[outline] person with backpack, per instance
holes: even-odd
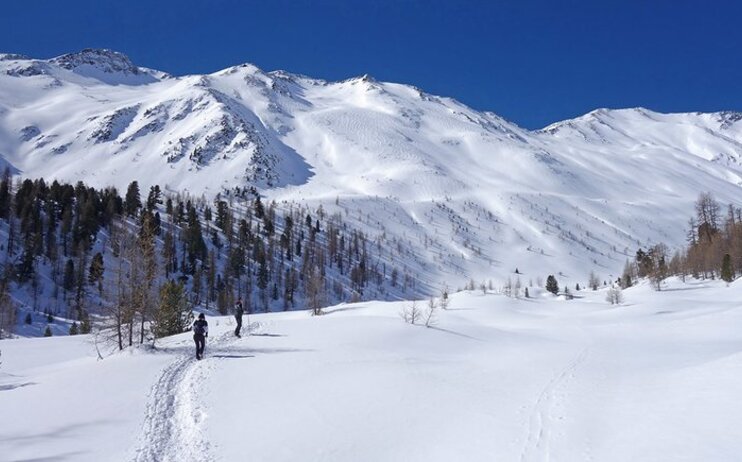
[[[242,301],[239,297],[235,305],[235,317],[237,325],[235,331],[235,336],[241,337],[242,318],[244,311]]]
[[[208,323],[205,319],[205,315],[202,313],[200,313],[197,320],[193,323],[194,341],[196,345],[196,357],[198,360],[202,359],[206,341],[206,337],[208,337]]]

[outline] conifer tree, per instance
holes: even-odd
[[[127,188],[127,192],[125,197],[124,208],[127,215],[132,217],[137,215],[139,210],[142,205],[140,197],[140,191],[139,186],[137,181],[132,181]]]
[[[155,316],[155,325],[154,332],[156,337],[159,338],[184,332],[191,324],[193,320],[193,314],[188,304],[185,291],[183,284],[172,280],[167,280],[161,287],[159,293],[159,306]]]
[[[92,329],[92,326],[89,315],[87,312],[83,312],[80,327],[80,333],[83,334],[87,334],[91,333]]]
[[[73,290],[75,285],[75,271],[74,264],[72,259],[68,259],[66,263],[65,268],[63,280],[63,288],[68,292]]]
[[[161,195],[161,191],[159,185],[153,185],[150,189],[147,200],[146,205],[147,210],[151,212],[158,206],[156,205],[162,204]]]
[[[559,288],[558,283],[556,279],[553,275],[549,275],[547,278],[545,287],[547,291],[552,293],[555,295],[559,292]]]
[[[100,295],[102,295],[103,288],[102,284],[104,273],[104,263],[102,254],[98,251],[93,257],[90,264],[88,275],[88,280],[89,284],[98,286],[97,287]]]
[[[6,166],[1,180],[0,181],[0,219],[8,219],[10,215],[11,203],[12,200],[11,195],[11,176],[9,167]]]
[[[721,268],[721,277],[725,282],[729,283],[734,280],[734,271],[732,267],[731,258],[730,254],[726,253],[723,258]]]

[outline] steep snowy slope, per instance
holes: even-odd
[[[264,72],[251,65],[236,66],[210,75],[175,77],[134,66],[125,56],[111,51],[88,50],[50,60],[35,60],[13,55],[0,55],[0,155],[21,176],[84,180],[96,186],[113,184],[123,189],[131,180],[209,196],[236,187],[255,185],[270,199],[319,203],[329,212],[340,211],[375,236],[395,236],[411,245],[416,267],[431,284],[459,284],[470,278],[504,278],[516,268],[532,277],[561,273],[563,279],[580,280],[593,268],[606,280],[641,246],[663,241],[675,246],[683,241],[683,226],[700,191],[712,191],[722,203],[738,200],[742,187],[742,114],[732,113],[664,115],[643,109],[601,110],[531,133],[491,113],[475,111],[456,101],[429,95],[411,86],[377,82],[366,76],[339,82],[327,82],[282,72]]]

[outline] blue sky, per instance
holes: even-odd
[[[742,110],[742,2],[719,0],[708,2],[679,0],[609,1],[449,1],[385,0],[381,1],[265,0],[259,2],[223,0],[200,1],[8,0],[0,8],[0,50],[46,58],[88,47],[107,47],[128,54],[136,64],[179,74],[211,72],[243,62],[251,62],[266,70],[281,69],[332,80],[368,73],[381,80],[413,84],[433,94],[454,97],[475,108],[493,111],[527,128],[539,128],[557,120],[578,116],[598,107],[646,107],[664,112]]]

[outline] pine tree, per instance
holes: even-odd
[[[620,285],[623,289],[631,287],[633,284],[634,266],[627,260],[624,267],[622,275],[620,279]]]
[[[11,201],[11,195],[10,191],[11,183],[11,175],[9,167],[6,166],[2,178],[0,181],[0,218],[4,219],[8,219],[10,215]]]
[[[157,258],[155,244],[154,224],[150,213],[144,213],[142,216],[141,225],[138,238],[134,248],[136,257],[136,263],[140,272],[140,277],[135,283],[136,303],[140,324],[140,344],[144,343],[145,337],[146,323],[151,320],[152,316],[151,311],[154,304],[152,301],[155,281],[157,277]]]
[[[153,185],[150,189],[147,200],[146,205],[147,210],[151,212],[155,209],[157,205],[162,204],[161,195],[161,191],[159,185]]]
[[[553,275],[549,275],[547,278],[545,287],[547,291],[552,293],[555,295],[559,292],[559,288],[558,283],[556,279]]]
[[[724,255],[722,260],[721,273],[721,277],[725,282],[729,283],[733,281],[735,276],[734,271],[732,267],[731,257],[728,253]]]
[[[82,314],[80,328],[80,333],[84,334],[88,334],[92,331],[92,327],[89,315],[86,311]]]
[[[9,337],[15,328],[17,312],[16,307],[8,293],[7,285],[8,285],[7,279],[0,280],[0,339]]]
[[[203,238],[201,226],[195,209],[189,202],[187,209],[187,227],[185,231],[185,243],[187,252],[188,266],[188,273],[192,275],[195,270],[197,260],[204,260],[207,255],[207,248]]]
[[[183,284],[172,280],[168,280],[160,287],[160,297],[159,308],[156,313],[154,335],[159,338],[184,332],[191,324],[193,320],[193,313],[189,306]]]
[[[74,264],[72,259],[68,259],[66,263],[65,268],[63,279],[63,288],[68,292],[74,289],[75,283],[75,271]]]
[[[89,269],[88,280],[89,284],[94,285],[98,287],[99,294],[102,295],[102,284],[104,272],[104,265],[102,253],[98,252],[94,256],[91,261]]]
[[[255,211],[254,214],[256,218],[261,219],[263,218],[264,214],[264,208],[259,196],[256,196],[253,207]]]
[[[73,322],[69,330],[69,335],[74,336],[74,335],[78,335],[78,327],[77,322]]]
[[[50,337],[52,336],[52,332],[50,326],[46,326],[46,328],[43,335],[45,337]]]
[[[132,181],[127,188],[127,192],[125,197],[124,208],[127,215],[132,216],[136,216],[138,212],[142,205],[140,197],[140,193],[139,186],[137,181]]]

